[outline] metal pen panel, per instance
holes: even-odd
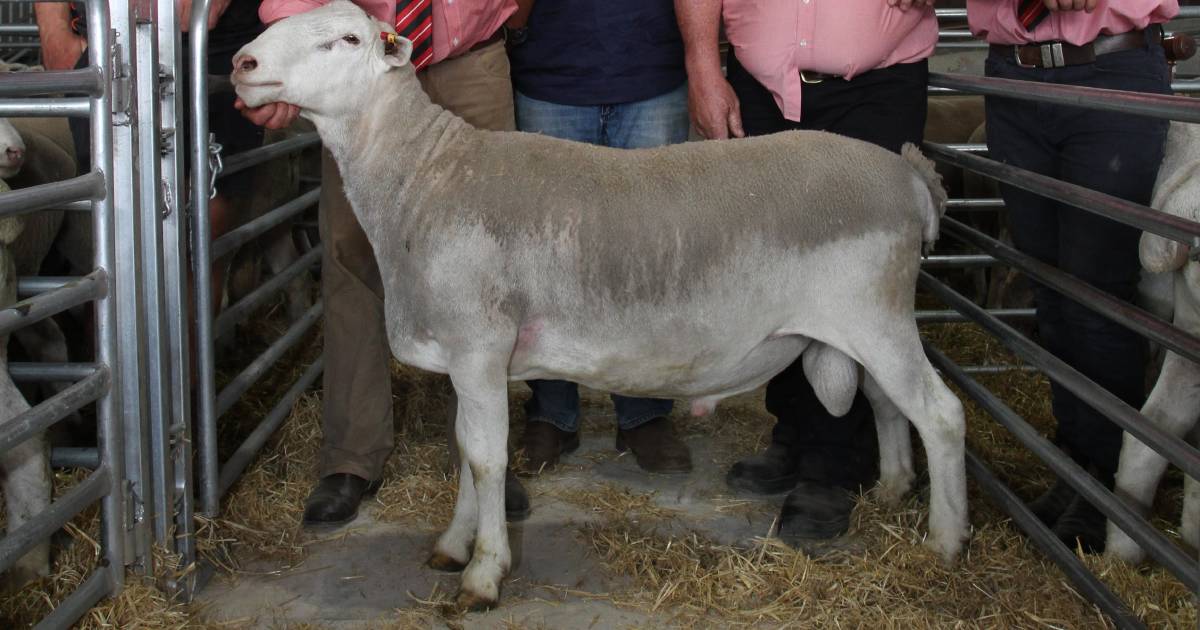
[[[102,76],[97,66],[79,69],[37,72],[18,72],[4,73],[0,80],[0,98],[59,95],[64,93],[73,94],[96,95],[101,91]]]
[[[232,332],[238,323],[282,289],[290,282],[313,266],[321,262],[322,246],[318,246],[295,261],[286,269],[268,280],[238,301],[225,309],[215,320],[214,329],[214,338],[219,339]]]
[[[8,334],[17,329],[34,323],[90,301],[108,295],[108,274],[98,269],[74,282],[69,283],[59,288],[21,301],[0,311],[0,335]]]
[[[0,103],[0,117],[54,117],[58,116],[81,117],[89,117],[91,104],[90,99],[77,97],[64,99],[7,99]]]
[[[63,287],[71,283],[80,281],[83,277],[79,276],[25,276],[18,278],[17,295],[22,299],[46,293]]]
[[[231,253],[244,244],[252,240],[284,222],[295,217],[318,202],[320,191],[319,187],[291,200],[255,219],[226,233],[213,242],[211,254],[214,260],[219,259]]]
[[[111,581],[111,572],[103,570],[97,570],[70,595],[53,609],[50,614],[34,627],[34,630],[62,630],[70,627],[85,613],[106,595],[117,590]]]
[[[72,518],[105,495],[112,478],[111,472],[106,466],[102,466],[86,478],[69,489],[64,495],[54,502],[35,519],[29,521],[0,539],[0,574],[8,570],[31,548],[47,539],[56,531],[60,529]]]
[[[45,430],[71,413],[100,398],[107,390],[110,385],[109,371],[102,367],[84,379],[72,385],[39,404],[0,425],[0,454],[22,443]]]
[[[1168,433],[1147,419],[1136,410],[1009,326],[986,313],[983,309],[937,280],[926,272],[921,270],[919,284],[954,309],[965,315],[979,325],[1026,362],[1039,368],[1051,379],[1141,441],[1154,449],[1193,478],[1200,479],[1200,454],[1181,439]]]
[[[1032,279],[1076,301],[1086,305],[1095,312],[1195,362],[1200,362],[1200,338],[1179,329],[1149,313],[1092,286],[1050,265],[1040,261],[953,219],[944,218],[942,224],[944,233],[977,247],[1018,269]]]
[[[62,383],[79,381],[92,375],[100,369],[95,363],[35,363],[9,362],[8,367],[9,375],[16,382],[43,382]]]
[[[218,180],[278,157],[319,145],[320,141],[317,132],[306,132],[285,140],[246,151],[230,157],[224,161],[222,170],[218,175]]]
[[[1200,223],[1191,221],[1163,213],[1142,205],[992,160],[950,149],[940,144],[925,142],[922,146],[923,151],[938,161],[979,173],[997,180],[1060,202],[1068,204],[1143,230],[1200,248]]]
[[[220,416],[227,412],[250,387],[293,346],[319,321],[323,312],[323,304],[319,302],[307,311],[289,327],[285,333],[273,343],[222,389],[217,399],[216,414]]]

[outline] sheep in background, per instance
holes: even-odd
[[[1187,245],[1146,232],[1141,237],[1139,254],[1143,268],[1158,278],[1144,279],[1143,286],[1159,286],[1161,308],[1163,289],[1169,299],[1173,295],[1173,325],[1193,334],[1200,334],[1200,263],[1189,261]],[[1163,163],[1160,169],[1151,206],[1159,210],[1194,221],[1200,220],[1200,125],[1172,122],[1168,133]],[[1200,365],[1167,350],[1161,373],[1141,412],[1172,435],[1187,436],[1193,445],[1200,445]],[[1115,493],[1144,514],[1149,514],[1158,484],[1166,468],[1167,460],[1126,432],[1124,437],[1115,484]],[[1181,534],[1184,542],[1194,548],[1200,547],[1200,482],[1186,475]],[[1106,550],[1109,555],[1131,562],[1141,562],[1146,552],[1111,520],[1108,525]]]

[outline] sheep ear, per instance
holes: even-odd
[[[384,43],[384,51],[383,60],[389,65],[395,67],[399,67],[408,63],[410,59],[412,48],[412,42],[409,40],[393,33],[387,32],[381,32],[381,38]]]

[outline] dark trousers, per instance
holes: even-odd
[[[921,142],[926,116],[928,63],[902,64],[861,74],[849,81],[836,79],[804,86],[800,121],[785,120],[772,94],[742,67],[730,52],[726,73],[740,104],[743,126],[748,135],[760,135],[793,129],[823,130],[867,141],[898,153],[904,142]],[[765,406],[777,419],[772,442],[789,447],[801,465],[800,477],[853,489],[873,483],[877,476],[878,449],[871,407],[860,391],[847,415],[833,418],[821,405],[806,378],[799,360],[769,381]]]
[[[989,151],[993,159],[1142,204],[1148,204],[1161,160],[1168,122],[1158,119],[988,96],[986,104]],[[1015,247],[1126,301],[1134,298],[1140,270],[1137,251],[1139,231],[1101,216],[1008,186],[1001,186]],[[1144,403],[1146,344],[1140,336],[1043,286],[1035,286],[1039,342],[1051,352],[1137,409]],[[1021,68],[1004,55],[994,53],[986,60],[986,76],[1154,93],[1169,93],[1169,75],[1162,48],[1157,45],[1103,55],[1091,64],[1054,69]],[[1052,384],[1053,410],[1058,423],[1056,441],[1083,466],[1093,465],[1100,479],[1111,484],[1121,445],[1121,429],[1064,389]]]

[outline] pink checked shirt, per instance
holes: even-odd
[[[516,9],[515,0],[432,0],[433,37],[433,63],[465,53],[474,45],[492,36]],[[327,4],[331,0],[262,0],[259,11],[259,17],[265,24]],[[388,23],[394,23],[397,5],[396,0],[352,0],[360,7],[373,16]]]
[[[1015,8],[1019,0],[967,0],[969,26],[973,33],[991,43],[1008,45],[1038,42],[1059,41],[1080,45],[1093,41],[1099,35],[1119,34],[1144,28],[1151,24],[1162,23],[1179,14],[1178,0],[1099,0],[1097,7],[1091,14],[1081,11],[1052,12],[1031,32],[1026,31],[1017,21]]]
[[[798,121],[801,115],[802,82],[799,73],[803,70],[839,75],[850,78],[869,70],[922,60],[932,53],[937,41],[937,22],[932,8],[901,10],[888,6],[886,0],[724,0],[723,9],[725,32],[734,48],[737,59],[755,78],[772,92],[785,118]]]

